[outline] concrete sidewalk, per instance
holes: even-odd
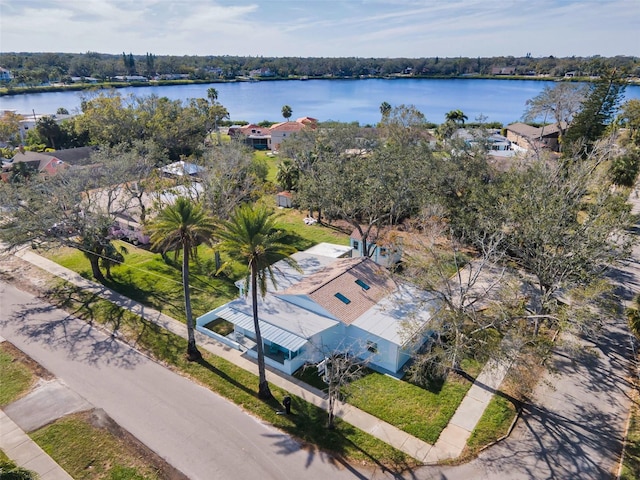
[[[73,480],[71,476],[64,470],[45,452],[10,418],[0,408],[0,449],[19,466],[38,473],[40,480]],[[6,340],[0,336],[0,344]]]
[[[443,432],[435,445],[430,445],[367,413],[347,404],[339,404],[336,410],[338,417],[426,464],[434,464],[443,460],[457,458],[462,452],[470,435],[492,397],[495,390],[500,386],[507,370],[506,366],[488,365],[479,376],[456,412],[449,425]],[[153,309],[144,306],[102,285],[84,278],[74,272],[59,265],[39,255],[30,249],[26,248],[16,252],[16,256],[79,287],[91,292],[156,324],[175,334],[186,338],[187,332],[185,324]],[[268,368],[267,377],[269,382],[315,405],[326,409],[327,404],[326,394],[276,370]],[[197,341],[200,347],[237,365],[257,375],[257,364],[242,353],[196,331]]]

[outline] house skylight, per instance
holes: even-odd
[[[365,290],[369,290],[370,288],[370,286],[363,281],[359,279],[356,279],[355,282],[358,285],[363,289]]]
[[[340,293],[336,293],[334,296],[340,300],[347,305],[351,303],[351,300],[347,298],[347,297]]]

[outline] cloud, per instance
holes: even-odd
[[[529,51],[535,56],[545,56],[638,54],[637,20],[640,16],[640,3],[636,0],[460,0],[456,1],[408,0],[115,0],[0,0],[0,48],[4,51],[34,51],[83,52],[88,50],[109,53],[129,52],[182,55],[345,56],[377,57],[478,56],[523,55]]]

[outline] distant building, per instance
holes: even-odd
[[[494,75],[514,75],[516,72],[516,67],[492,67],[491,74]]]
[[[7,82],[13,79],[13,76],[10,70],[0,67],[0,82]]]

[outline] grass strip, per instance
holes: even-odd
[[[108,429],[95,425],[90,412],[85,412],[64,417],[53,423],[31,433],[32,439],[64,469],[76,480],[101,480],[105,479],[112,480],[122,479],[135,480],[154,480],[159,478],[158,473],[147,464],[145,460],[132,451],[124,441],[111,433]]]
[[[9,404],[18,399],[28,392],[38,378],[25,362],[20,361],[20,357],[14,354],[15,347],[7,342],[0,343],[0,386],[0,406],[4,407]]]
[[[467,446],[472,453],[476,453],[482,448],[496,441],[500,438],[507,434],[510,427],[517,413],[515,405],[507,398],[498,394],[493,396],[486,409],[472,433],[467,442]]]

